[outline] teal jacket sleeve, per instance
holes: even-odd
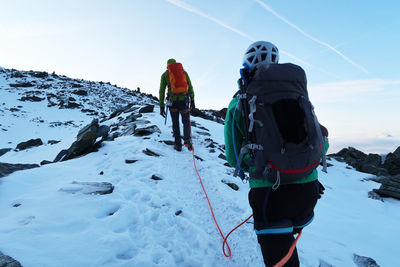
[[[232,167],[236,167],[238,159],[242,145],[245,140],[246,136],[243,117],[242,118],[242,113],[239,107],[239,101],[237,98],[233,98],[230,103],[227,110],[224,127],[225,151],[227,161]],[[241,168],[246,171],[248,171],[248,167],[247,163],[248,155],[244,157],[244,160],[240,164]]]

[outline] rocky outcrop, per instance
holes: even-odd
[[[363,172],[370,173],[376,175],[387,175],[389,171],[384,168],[384,164],[382,162],[382,157],[377,154],[366,154],[352,147],[342,149],[339,153],[327,155],[339,161],[344,162],[353,167],[358,171]]]
[[[381,184],[380,188],[378,189],[373,189],[373,192],[377,193],[379,196],[384,197],[390,197],[395,198],[400,200],[400,175],[395,175],[397,176],[381,176],[377,177],[369,178],[369,180],[372,180]]]
[[[383,163],[382,162],[382,157],[377,154],[366,154],[354,148],[350,147],[342,150],[335,154],[328,155],[339,161],[345,162],[359,171],[376,175],[377,177],[366,179],[371,180],[381,184],[380,189],[375,189],[369,193],[369,197],[375,199],[381,199],[378,197],[391,197],[400,200],[400,146],[394,152],[387,155]]]
[[[383,165],[388,171],[390,175],[395,175],[400,174],[400,145],[393,153],[389,153],[387,156]]]
[[[9,256],[5,255],[4,254],[0,252],[0,266],[3,267],[22,267],[22,265],[16,260]]]
[[[0,178],[12,173],[16,171],[21,170],[29,169],[39,167],[39,165],[35,164],[19,164],[1,163],[0,161]]]
[[[100,126],[97,119],[93,119],[91,123],[87,125],[80,130],[77,135],[77,140],[66,150],[62,150],[56,157],[54,161],[55,162],[59,161],[63,161],[75,158],[82,155],[95,151],[99,148],[102,142],[108,135],[109,131],[109,127],[105,125]],[[100,136],[102,138],[97,141]]]
[[[357,267],[379,267],[379,266],[375,260],[369,257],[357,255],[358,254],[353,254],[353,261]]]

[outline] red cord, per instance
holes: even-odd
[[[280,267],[284,266],[291,257],[293,253],[296,246],[297,242],[299,239],[302,233],[302,231],[301,230],[292,244],[287,254],[277,263],[272,267]]]

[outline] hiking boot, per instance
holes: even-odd
[[[181,150],[182,152],[182,146],[180,145],[175,144],[174,147],[174,149],[180,152]]]
[[[193,147],[191,143],[185,143],[185,145],[189,151],[192,151],[193,149]]]

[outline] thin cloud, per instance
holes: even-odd
[[[314,37],[309,34],[296,25],[289,21],[285,18],[280,15],[274,10],[266,4],[260,0],[255,0],[255,3],[256,2],[269,12],[275,16],[279,19],[287,24],[308,38],[326,47],[342,57],[343,58],[349,63],[362,71],[366,73],[368,73],[368,71],[363,67],[356,63],[352,60],[339,51],[334,47],[333,46]]]

